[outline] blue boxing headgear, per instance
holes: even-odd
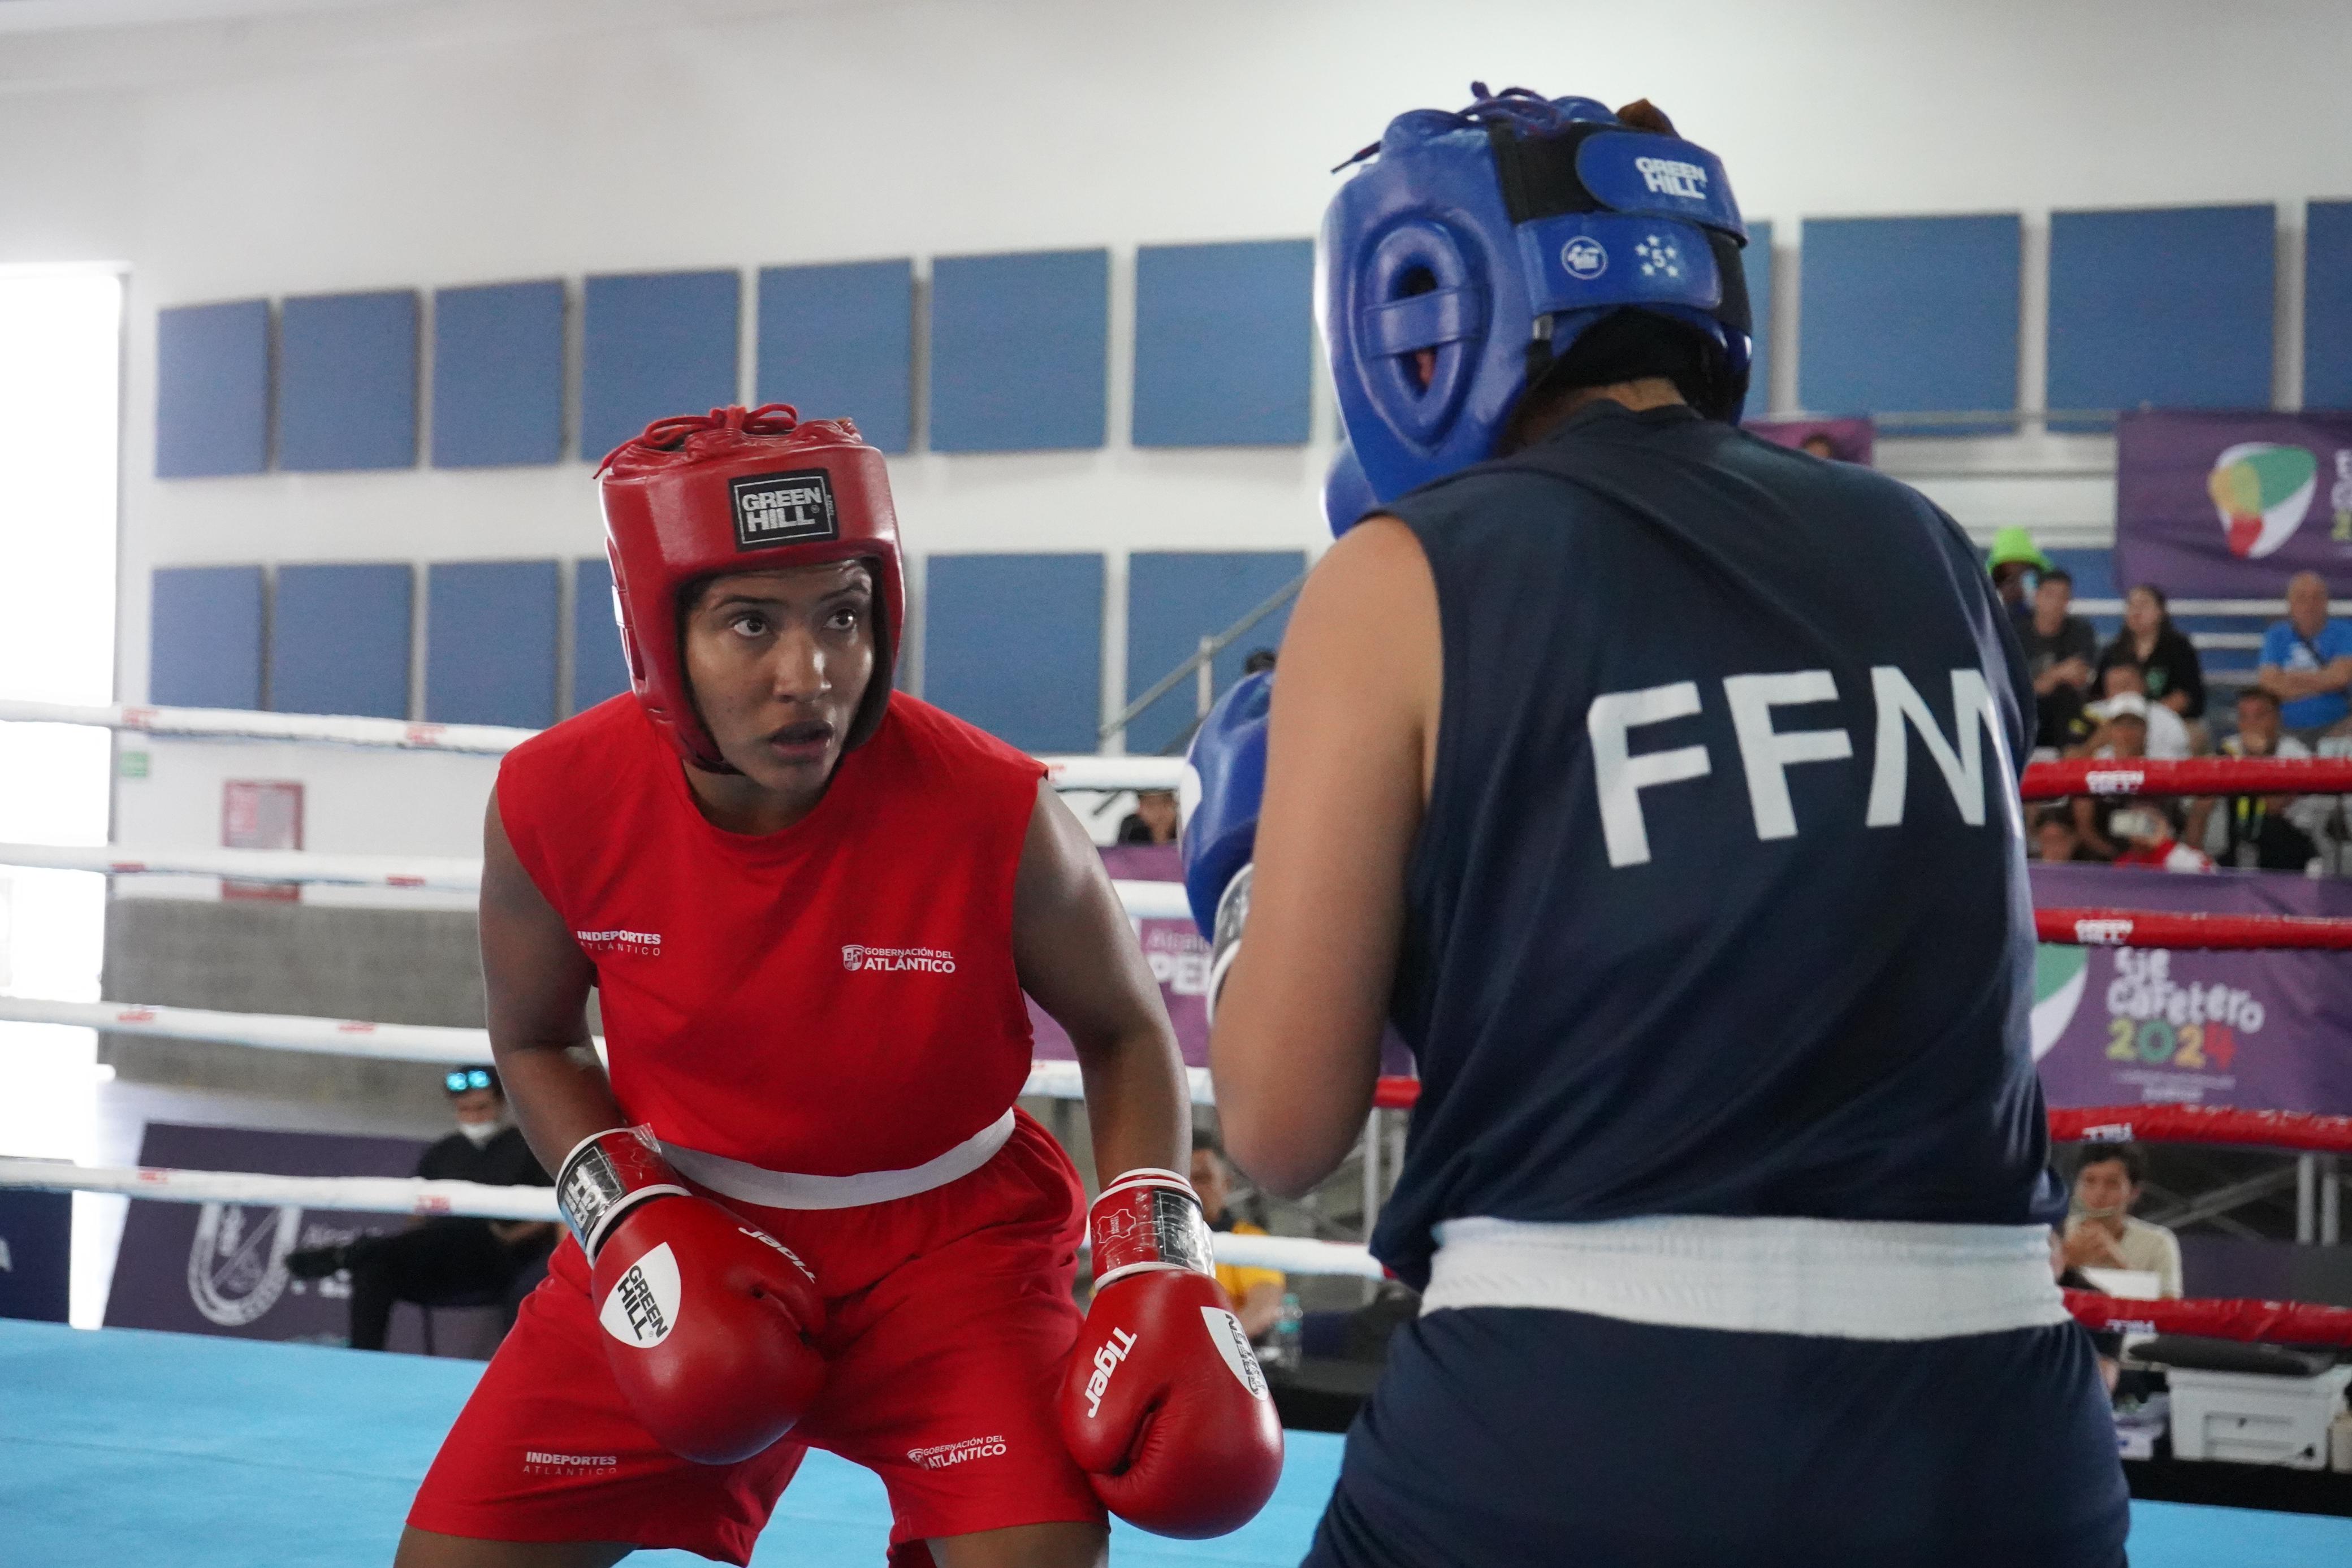
[[[1393,120],[1326,213],[1317,273],[1318,307],[1347,439],[1327,489],[1327,513],[1339,531],[1370,510],[1439,476],[1488,458],[1517,400],[1598,321],[1630,307],[1695,328],[1722,350],[1719,393],[1695,404],[1705,416],[1736,423],[1747,389],[1752,327],[1739,253],[1747,232],[1719,161],[1675,135],[1629,125],[1592,99],[1546,99],[1518,88],[1496,96],[1474,83],[1477,101],[1463,111],[1412,110]],[[1434,350],[1434,369],[1424,387],[1413,364],[1417,350]]]

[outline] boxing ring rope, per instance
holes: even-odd
[[[84,726],[177,737],[301,742],[490,756],[501,755],[539,732],[530,729],[505,727],[427,723],[345,716],[311,716],[243,710],[126,705],[81,706],[0,699],[0,722],[47,723]]]
[[[0,842],[0,864],[112,874],[197,875],[254,882],[467,893],[478,892],[482,862],[466,857],[386,856],[236,849],[142,850],[121,846],[65,846]],[[1129,915],[1140,919],[1192,919],[1181,884],[1164,881],[1114,880],[1113,884]]]
[[[551,1221],[559,1218],[551,1189],[379,1177],[303,1177],[0,1159],[0,1188],[101,1192],[160,1201],[292,1205],[322,1209]],[[0,1021],[53,1024],[275,1049],[455,1065],[489,1059],[487,1030],[108,1003],[73,1003],[0,997]],[[73,724],[177,737],[309,743],[499,757],[538,732],[520,728],[142,706],[87,706],[0,701],[0,722]],[[248,881],[461,892],[478,890],[480,862],[459,857],[390,857],[230,850],[137,852],[121,848],[0,844],[0,863],[114,874],[184,874]],[[2020,793],[2029,802],[2077,796],[2352,793],[2352,759],[2217,758],[2168,761],[2080,760],[2029,764]],[[2050,944],[2223,949],[2352,950],[2352,921],[2270,915],[2206,915],[2090,908],[2038,909],[2037,936]],[[2352,1117],[2144,1104],[2051,1112],[2051,1134],[2061,1141],[2197,1141],[2326,1153],[2352,1153]],[[2304,1303],[2233,1300],[2138,1301],[2067,1291],[2068,1310],[2090,1326],[2352,1349],[2352,1310]],[[1216,1235],[1218,1260],[1239,1265],[1380,1280],[1385,1272],[1363,1247],[1295,1238]],[[1183,765],[1173,758],[1076,756],[1041,758],[1056,790],[1108,792],[1176,789]],[[1181,883],[1118,882],[1127,912],[1138,918],[1189,918]],[[1036,1062],[1024,1093],[1063,1100],[1084,1095],[1076,1062]],[[1418,1081],[1388,1076],[1375,1085],[1376,1109],[1408,1109],[1418,1100]],[[1213,1103],[1207,1072],[1190,1070],[1194,1103]]]
[[[2228,1145],[2323,1154],[2352,1154],[2352,1116],[2177,1104],[2140,1104],[2052,1110],[2048,1113],[2052,1138],[2062,1142],[2119,1143],[2137,1141]]]
[[[538,731],[494,726],[453,725],[344,716],[310,716],[239,710],[130,705],[83,706],[0,700],[0,722],[71,724],[186,738],[289,741],[491,756],[502,755]],[[2085,794],[2184,795],[2244,793],[2352,793],[2352,758],[2300,759],[2201,758],[2174,761],[2071,760],[2031,763],[2023,769],[2021,794],[2025,800],[2048,800]],[[1075,755],[1041,758],[1056,789],[1112,792],[1133,789],[1174,789],[1181,774],[1181,759],[1152,757]]]
[[[440,724],[343,716],[310,716],[240,710],[139,706],[78,706],[0,699],[0,722],[46,723],[84,726],[183,738],[295,742],[499,757],[540,732],[519,727]],[[1073,755],[1040,757],[1054,788],[1064,791],[1113,792],[1177,789],[1183,764],[1174,758]]]
[[[47,1024],[154,1038],[205,1041],[303,1053],[341,1055],[444,1065],[475,1065],[493,1060],[488,1030],[477,1028],[398,1024],[288,1015],[254,1014],[119,1002],[71,1002],[0,995],[0,1023]],[[1034,1061],[1023,1096],[1065,1100],[1082,1100],[1085,1092],[1077,1062],[1065,1061]],[[1190,1096],[1196,1105],[1214,1103],[1207,1070],[1188,1069]],[[589,1042],[602,1056],[604,1041],[596,1037]]]
[[[60,846],[0,842],[0,865],[120,874],[197,875],[253,882],[467,893],[478,891],[481,862],[455,857],[400,857],[232,849],[139,850],[122,846]],[[2037,935],[2043,944],[2080,946],[2139,946],[2211,950],[2352,950],[2352,919],[2280,915],[2221,915],[2075,907],[2037,909]],[[1181,883],[1118,879],[1113,885],[1129,915],[1139,919],[1191,919],[1191,910]]]
[[[2352,758],[2299,758],[2206,757],[2178,760],[2135,760],[2076,759],[2031,763],[2021,772],[2021,797],[2029,801],[2058,800],[2074,796],[2292,795],[2352,793]]]
[[[68,1162],[0,1157],[0,1189],[107,1193],[149,1200],[196,1204],[227,1203],[353,1212],[562,1222],[553,1189],[543,1186],[504,1187],[467,1182],[415,1178],[301,1176],[135,1166],[87,1166]],[[1381,1279],[1385,1272],[1364,1248],[1300,1238],[1214,1234],[1211,1239],[1219,1262],[1293,1272]]]
[[[146,1167],[85,1166],[59,1161],[0,1159],[0,1188],[110,1193],[143,1199],[187,1203],[235,1203],[344,1211],[556,1222],[561,1219],[551,1187],[493,1187],[467,1182],[375,1177],[308,1177]],[[2076,1290],[2063,1292],[2068,1311],[2087,1326],[2132,1333],[2194,1334],[2228,1340],[2352,1349],[2352,1308],[2247,1299],[2136,1300]],[[1220,1234],[1212,1236],[1214,1256],[1223,1263],[1307,1275],[1336,1275],[1380,1281],[1386,1272],[1364,1247],[1298,1238]]]
[[[2352,1309],[2320,1304],[2252,1299],[2181,1298],[2149,1300],[2111,1296],[2096,1291],[2068,1290],[2063,1292],[2069,1312],[2086,1327],[2132,1333],[2190,1335],[2242,1342],[2352,1349]]]
[[[2068,946],[2137,946],[2176,949],[2230,950],[2352,950],[2352,918],[2254,915],[2219,915],[2140,911],[2113,908],[2047,907],[2035,910],[2038,940],[2044,944]]]
[[[304,1053],[345,1055],[441,1065],[470,1065],[491,1060],[488,1033],[483,1029],[236,1012],[118,1002],[70,1002],[0,995],[0,1022],[59,1025],[154,1038],[207,1041]],[[2193,1106],[2139,1104],[2051,1110],[2051,1136],[2061,1142],[2158,1141],[2234,1145],[2330,1154],[2352,1154],[2352,1116]],[[1068,1100],[1083,1099],[1083,1083],[1076,1061],[1034,1061],[1024,1096]],[[1418,1101],[1419,1081],[1407,1075],[1378,1079],[1374,1099],[1379,1110],[1409,1110]],[[1188,1069],[1192,1103],[1213,1104],[1210,1076],[1204,1069]]]

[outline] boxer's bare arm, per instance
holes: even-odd
[[[1220,993],[1211,1049],[1223,1139],[1231,1155],[1262,1185],[1288,1197],[1309,1191],[1339,1166],[1361,1131],[1370,1102],[1404,917],[1406,870],[1428,795],[1442,688],[1442,649],[1434,584],[1418,543],[1402,523],[1381,517],[1355,527],[1319,561],[1298,601],[1281,650],[1272,701],[1266,787],[1257,831],[1247,934]]]
[[[509,1103],[540,1162],[551,1174],[583,1137],[625,1123],[604,1071],[592,1053],[585,1009],[594,967],[520,864],[505,832],[495,791],[486,811],[479,910],[479,935],[492,1051]]]
[[[1144,1166],[1180,1171],[1188,1168],[1191,1123],[1189,1093],[1182,1059],[1157,986],[1095,844],[1049,785],[1040,782],[1014,884],[1013,953],[1021,985],[1070,1036],[1080,1064],[1099,1180]]]

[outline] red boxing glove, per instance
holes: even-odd
[[[1282,1470],[1284,1433],[1247,1336],[1213,1274],[1207,1228],[1189,1181],[1173,1172],[1140,1168],[1123,1175],[1098,1197],[1089,1216],[1097,1289],[1062,1388],[1062,1428],[1066,1445],[1106,1507],[1131,1524],[1168,1537],[1202,1538],[1228,1533],[1254,1518],[1270,1496]]]
[[[824,1363],[808,1340],[824,1325],[824,1306],[812,1274],[789,1249],[720,1205],[690,1193],[666,1161],[647,1129],[613,1129],[586,1138],[567,1157],[558,1182],[559,1201],[592,1264],[591,1296],[605,1335],[607,1359],[632,1411],[663,1446],[684,1458],[725,1465],[751,1458],[785,1436],[813,1403],[824,1381]]]

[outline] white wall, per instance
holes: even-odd
[[[2352,15],[2333,0],[2224,8],[2172,0],[1982,0],[1964,5],[1699,0],[1671,8],[1555,0],[1202,0],[1155,7],[1087,0],[885,0],[669,5],[601,0],[471,0],[440,5],[207,1],[244,18],[0,36],[0,260],[119,259],[130,267],[120,693],[145,695],[149,571],[171,563],[589,556],[599,543],[588,467],[153,481],[154,310],[215,298],[657,268],[1106,245],[1114,249],[1110,444],[1090,453],[907,458],[893,465],[903,524],[915,551],[1084,548],[1111,554],[1107,693],[1125,689],[1119,605],[1128,549],[1317,547],[1328,402],[1306,450],[1139,453],[1125,442],[1133,248],[1139,243],[1309,235],[1340,161],[1407,106],[1458,106],[1470,78],[1659,102],[1727,162],[1750,216],[1778,219],[1784,253],[1776,295],[1780,406],[1792,398],[1795,221],[1804,215],[2021,209],[2029,226],[2024,405],[2039,403],[2041,278],[2034,260],[2051,208],[2275,200],[2291,243],[2306,197],[2352,193]],[[475,837],[482,771],[371,754],[254,752],[155,742],[151,779],[120,786],[123,841],[213,842],[223,775],[311,779],[311,848],[464,852]],[[2113,506],[2105,442],[1888,443],[1885,458],[1977,528],[2023,520],[2060,543],[2101,538]],[[2282,340],[2279,394],[2297,396],[2290,337]]]

